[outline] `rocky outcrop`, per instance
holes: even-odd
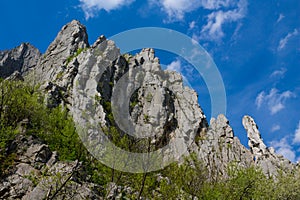
[[[121,135],[129,134],[129,139],[141,138],[141,143],[137,152],[154,151],[165,147],[163,161],[167,163],[174,160],[178,160],[183,155],[195,153],[208,171],[208,178],[213,179],[220,176],[226,178],[228,166],[234,163],[241,167],[247,167],[253,165],[260,166],[265,174],[269,176],[276,176],[279,170],[290,171],[296,167],[293,163],[276,154],[272,148],[268,148],[264,143],[253,119],[247,115],[243,119],[243,124],[247,132],[249,149],[242,145],[230,126],[227,118],[223,115],[211,120],[209,125],[202,110],[198,104],[198,97],[195,91],[183,86],[182,78],[178,73],[170,71],[163,71],[153,49],[144,49],[136,55],[121,55],[119,50],[113,41],[107,39],[101,35],[92,46],[89,45],[86,29],[82,24],[74,20],[63,27],[44,55],[40,56],[39,51],[27,43],[10,51],[0,52],[0,76],[12,80],[26,80],[42,86],[41,90],[45,92],[45,102],[48,107],[66,106],[79,127],[87,127],[86,134],[81,139],[100,144],[106,139],[99,134],[99,129],[106,130],[110,127],[115,127]],[[6,151],[16,153],[18,158],[10,175],[2,178],[0,185],[0,196],[7,199],[42,199],[56,196],[59,200],[71,196],[75,199],[95,199],[100,198],[96,191],[98,186],[87,182],[81,174],[82,167],[80,162],[60,162],[56,153],[50,151],[49,147],[36,138],[20,136],[9,147]],[[109,187],[108,196],[113,199],[121,190],[131,194],[130,188],[121,188],[113,183]],[[106,156],[99,154],[99,148],[93,148],[91,153],[97,156]],[[132,171],[128,172],[144,172],[138,170]],[[142,140],[147,139],[147,144]]]
[[[17,71],[23,75],[28,73],[28,71],[36,67],[41,55],[38,49],[35,48],[35,47],[28,43],[24,43],[19,46],[11,50],[5,51],[0,51],[0,76],[1,78],[5,78],[9,76],[16,71]]]
[[[15,71],[15,72],[11,74],[11,75],[6,78],[6,80],[13,81],[24,81],[24,79],[22,75],[19,71]]]
[[[62,162],[58,160],[57,152],[51,152],[48,146],[44,144],[38,139],[32,136],[27,136],[19,135],[10,145],[6,153],[16,154],[14,166],[8,176],[0,178],[0,195],[1,199],[29,199],[27,200],[36,199],[34,200],[50,198],[61,199],[100,199],[97,191],[99,191],[99,186],[84,181],[82,164],[77,161],[69,162]]]
[[[69,103],[69,92],[78,69],[78,63],[76,57],[84,50],[89,47],[88,38],[85,27],[77,21],[73,19],[73,21],[64,26],[58,34],[55,39],[50,45],[46,51],[46,52],[41,58],[38,63],[38,67],[35,68],[25,79],[31,82],[37,83],[42,85],[42,89],[47,93],[46,98],[46,104],[50,107],[55,107],[60,104]]]
[[[282,156],[281,155],[277,155],[272,147],[267,147],[264,143],[260,133],[256,124],[253,119],[249,116],[244,116],[242,121],[243,125],[247,132],[248,140],[248,144],[254,161],[256,165],[260,166],[265,174],[269,176],[275,176],[277,175],[279,171],[283,172],[291,172],[296,166]]]
[[[236,164],[241,167],[249,167],[253,162],[252,155],[248,149],[241,144],[238,138],[234,136],[234,133],[227,119],[224,115],[219,115],[217,119],[213,119],[211,120],[209,128],[202,130],[196,138],[195,143],[191,149],[195,152],[199,159],[201,160],[208,171],[210,180],[218,177],[227,177],[227,171],[230,164]]]
[[[187,147],[191,145],[198,130],[208,126],[205,116],[197,102],[197,94],[192,90],[183,86],[181,76],[175,72],[161,70],[159,59],[155,57],[153,49],[144,49],[138,54],[134,56],[121,56],[113,41],[105,40],[101,42],[97,42],[93,47],[78,55],[77,60],[79,64],[78,73],[74,80],[72,96],[77,98],[73,98],[71,111],[75,121],[79,127],[89,127],[86,131],[88,140],[93,142],[102,144],[106,136],[101,136],[99,124],[101,124],[102,129],[111,125],[118,126],[118,129],[125,134],[137,134],[130,136],[140,138],[151,138],[151,145],[152,150],[168,145],[168,149],[164,151],[164,156],[162,159],[166,162],[170,162],[169,158],[180,158],[183,154],[188,155]],[[94,155],[99,156],[99,149],[94,147],[92,150]],[[143,143],[139,149],[144,152],[147,147]],[[88,142],[87,146],[93,145]]]
[[[72,61],[73,56],[80,50],[89,47],[88,41],[88,37],[86,32],[86,28],[76,20],[74,20],[63,27],[56,37],[54,41],[50,45],[46,51],[46,52],[39,61],[38,66],[35,70],[35,78],[38,82],[51,81],[55,80],[57,75],[63,73],[67,70],[66,68],[68,64]]]

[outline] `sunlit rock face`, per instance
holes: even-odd
[[[296,167],[293,163],[275,153],[273,148],[269,148],[264,144],[257,126],[252,117],[246,116],[241,120],[247,132],[249,149],[242,145],[232,129],[227,118],[222,114],[208,123],[204,113],[198,103],[198,94],[190,88],[183,86],[182,76],[174,71],[163,71],[153,49],[146,48],[136,55],[121,55],[120,51],[113,41],[101,36],[90,46],[88,42],[88,37],[85,26],[74,20],[63,27],[54,40],[43,55],[30,44],[23,44],[12,50],[0,51],[0,77],[12,80],[25,80],[39,87],[45,94],[45,104],[51,108],[61,105],[68,109],[78,127],[88,127],[86,138],[92,141],[97,141],[99,145],[104,139],[99,133],[99,127],[106,129],[114,125],[121,134],[128,134],[133,141],[141,137],[141,143],[137,152],[154,151],[167,147],[163,159],[173,158],[182,162],[182,157],[194,153],[207,170],[208,178],[212,179],[219,177],[227,178],[228,167],[233,164],[243,167],[254,165],[260,166],[266,175],[276,177],[279,171],[288,172]],[[68,177],[74,171],[80,171],[80,163],[75,162],[67,163],[59,162],[56,153],[50,151],[48,146],[33,138],[17,138],[15,142],[16,146],[13,150],[20,154],[20,160],[17,164],[15,174],[8,177],[0,185],[0,193],[9,198],[42,199],[47,196],[47,191],[43,189],[42,184],[47,184],[51,187],[51,181],[43,179],[36,185],[25,176],[33,172],[38,178],[45,167],[50,169],[49,173],[60,172]],[[98,198],[93,189],[94,185],[83,182],[81,189],[77,191],[78,186],[75,182],[68,191],[76,196],[78,192],[84,194],[86,198]],[[151,148],[144,148],[146,143]]]

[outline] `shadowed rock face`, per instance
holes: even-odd
[[[2,78],[6,78],[16,71],[20,72],[22,74],[26,74],[28,71],[36,66],[41,55],[38,49],[37,49],[30,44],[28,43],[24,43],[19,46],[11,50],[4,51],[0,51],[0,77]]]
[[[92,124],[99,124],[103,127],[108,127],[115,123],[116,118],[111,117],[111,107],[107,102],[113,101],[115,94],[123,107],[128,107],[128,113],[120,113],[120,119],[130,120],[135,126],[129,128],[139,134],[150,133],[152,150],[158,149],[169,143],[171,148],[168,153],[179,157],[182,149],[186,149],[184,156],[194,152],[209,172],[208,178],[214,179],[218,174],[226,178],[228,165],[235,163],[242,167],[257,165],[262,167],[264,173],[269,176],[277,176],[278,170],[289,171],[296,167],[293,163],[275,153],[273,148],[269,148],[264,144],[256,124],[252,118],[248,116],[243,117],[243,124],[247,132],[249,149],[242,145],[232,129],[227,118],[223,115],[211,120],[209,125],[205,116],[198,103],[198,98],[195,91],[183,86],[182,77],[176,72],[161,70],[159,60],[155,55],[153,49],[144,49],[136,55],[121,55],[114,42],[109,40],[102,36],[90,47],[86,27],[74,20],[63,27],[44,55],[40,55],[39,51],[29,44],[24,44],[12,50],[0,52],[0,76],[5,78],[10,76],[12,80],[26,80],[41,84],[41,88],[45,93],[47,107],[55,107],[62,104],[66,106],[79,126],[85,126],[87,121]],[[35,186],[23,177],[30,172],[39,173],[41,169],[47,165],[51,169],[61,171],[65,170],[67,175],[79,167],[78,163],[65,163],[57,164],[57,155],[49,150],[47,146],[41,143],[34,144],[30,138],[27,146],[23,145],[26,150],[22,158],[26,164],[20,163],[16,166],[17,172],[0,185],[0,194],[4,193],[12,198],[15,197],[10,188],[20,191],[21,197],[26,194],[26,198],[44,198],[47,192],[42,188],[40,184],[48,184],[47,179]],[[88,137],[94,140],[102,141],[96,130],[90,130]],[[127,77],[127,81],[118,89],[122,77]],[[87,184],[84,190],[86,195],[90,191]],[[20,144],[20,138],[14,142]],[[129,101],[124,101],[127,95]],[[181,145],[178,149],[178,145],[178,140]],[[77,187],[75,183],[73,190]],[[121,133],[126,134],[125,130]]]

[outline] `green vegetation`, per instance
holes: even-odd
[[[86,48],[78,48],[76,52],[72,55],[67,58],[66,61],[66,65],[67,65],[75,58],[84,51],[88,49]]]
[[[27,119],[28,123],[25,125],[33,129],[35,129],[37,125],[42,123],[38,116],[40,111],[42,108],[39,96],[34,92],[34,88],[30,86],[25,86],[22,82],[16,81],[13,82],[9,81],[0,80],[0,175],[8,171],[14,162],[16,155],[12,153],[7,154],[6,150],[7,146],[14,138],[18,134],[23,131],[20,125],[23,120]]]
[[[144,114],[144,121],[145,123],[149,123],[150,119],[150,116],[146,114]]]
[[[94,98],[95,102],[101,102],[102,98],[102,97],[96,94]]]
[[[57,74],[56,79],[61,79],[63,76],[64,75],[62,71]]]
[[[91,156],[85,149],[78,136],[72,119],[66,110],[60,107],[49,109],[44,106],[42,95],[36,91],[34,87],[29,86],[21,82],[13,82],[0,80],[0,177],[3,177],[12,167],[17,156],[14,152],[7,152],[8,146],[15,137],[20,134],[37,136],[43,140],[48,144],[52,151],[57,151],[59,155],[60,160],[77,160],[81,161],[89,181],[101,185],[104,189],[98,192],[104,197],[108,194],[105,188],[112,182],[116,183],[119,186],[126,186],[131,188],[133,192],[129,194],[124,193],[122,198],[126,199],[136,199],[143,197],[150,199],[198,199],[285,199],[300,199],[300,171],[295,171],[289,174],[280,173],[276,180],[266,177],[259,168],[253,166],[248,168],[240,167],[236,164],[229,166],[227,173],[229,178],[219,177],[211,181],[208,180],[208,169],[197,158],[194,154],[186,158],[182,164],[174,163],[160,171],[141,174],[133,174],[116,171],[105,166]],[[106,133],[115,144],[125,150],[134,152],[149,151],[151,143],[147,141],[137,141],[122,133],[113,125],[105,129]],[[111,114],[111,104],[108,102],[102,102],[107,113]],[[36,185],[39,181],[33,173],[27,177]],[[111,116],[112,125],[114,120]]]
[[[49,146],[52,151],[58,151],[61,160],[70,160],[81,159],[85,150],[79,139],[72,119],[65,110],[60,107],[52,109],[49,109],[45,107],[42,95],[35,91],[34,87],[27,85],[22,82],[14,81],[6,81],[0,80],[0,117],[1,121],[0,126],[0,175],[6,172],[8,168],[12,165],[16,155],[6,152],[6,149],[9,143],[19,134],[34,135],[44,140]]]
[[[130,59],[134,57],[130,54],[127,53],[122,55],[124,57],[127,62],[129,62]]]
[[[150,93],[148,93],[145,99],[146,99],[147,102],[151,102],[153,98],[153,95]]]

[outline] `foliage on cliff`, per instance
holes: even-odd
[[[283,172],[275,179],[266,177],[259,168],[255,167],[245,168],[238,167],[238,163],[231,165],[228,169],[229,178],[225,178],[221,176],[214,180],[207,180],[207,168],[192,153],[182,164],[174,163],[161,171],[143,174],[133,174],[116,171],[105,166],[91,157],[82,144],[78,136],[73,122],[67,111],[60,107],[49,109],[44,106],[44,102],[42,96],[33,87],[18,81],[7,81],[1,80],[0,85],[0,117],[1,121],[0,134],[0,174],[2,178],[12,172],[11,169],[17,156],[10,152],[10,145],[16,135],[20,134],[33,135],[38,137],[48,144],[52,151],[57,151],[61,160],[77,160],[81,161],[88,175],[87,181],[103,186],[106,189],[113,182],[117,185],[123,188],[130,187],[133,192],[118,195],[134,199],[141,197],[147,197],[151,199],[173,199],[177,198],[186,199],[192,199],[197,196],[200,199],[300,199],[300,171],[295,171],[289,174]],[[108,197],[110,190],[102,190],[101,193],[104,197]]]

